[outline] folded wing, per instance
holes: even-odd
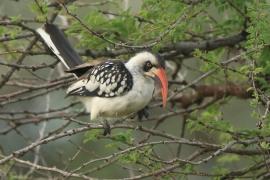
[[[133,83],[132,76],[123,63],[119,61],[107,61],[103,63],[93,67],[78,81],[69,87],[67,91],[67,95],[83,96],[100,97],[108,97],[106,98],[112,97],[119,96],[123,95],[132,89]]]

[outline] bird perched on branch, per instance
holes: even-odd
[[[165,107],[167,98],[168,84],[165,69],[165,62],[153,54],[146,51],[138,53],[126,62],[108,60],[94,65],[92,64],[84,63],[65,37],[62,31],[55,25],[47,23],[42,28],[38,28],[37,31],[45,43],[57,57],[67,68],[67,72],[72,73],[78,78],[77,81],[70,86],[67,91],[67,95],[77,96],[84,104],[88,112],[90,112],[91,120],[94,120],[101,117],[105,119],[110,118],[115,118],[126,117],[143,109],[148,105],[152,98],[155,87],[155,80],[156,76],[160,80],[163,105]],[[110,129],[108,128],[104,130],[105,135],[110,132]]]

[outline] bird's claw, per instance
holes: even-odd
[[[144,116],[147,120],[149,116],[149,112],[147,111],[148,109],[148,107],[145,107],[145,108],[139,111],[138,111],[137,115],[138,113],[138,120],[141,121],[142,121],[142,120]]]
[[[105,136],[109,134],[111,134],[111,129],[110,125],[107,120],[104,120],[103,126],[104,130],[103,135]]]

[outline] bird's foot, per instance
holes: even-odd
[[[109,134],[111,134],[111,129],[110,125],[107,120],[104,120],[103,124],[104,130],[103,135],[105,136]]]
[[[141,121],[143,121],[141,120],[145,117],[147,120],[149,116],[148,107],[146,106],[145,108],[139,111],[138,111],[137,115],[138,113],[138,120]]]

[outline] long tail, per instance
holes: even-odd
[[[39,28],[36,30],[41,37],[45,43],[57,57],[68,69],[70,69],[83,63],[83,62],[78,54],[74,50],[62,31],[55,25],[53,24],[46,23],[43,27]]]

